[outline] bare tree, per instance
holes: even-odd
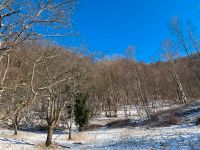
[[[196,35],[195,37],[195,33],[193,29],[192,28],[191,24],[188,22],[187,26],[187,30],[188,34],[192,47],[195,47],[193,48],[197,51],[196,52],[200,58],[200,52],[199,47],[200,49],[199,44],[199,40],[198,42]]]
[[[10,52],[9,57],[9,68],[7,64],[6,66],[7,72],[7,76],[6,77],[3,70],[3,87],[1,91],[1,101],[3,105],[2,106],[2,110],[4,110],[4,117],[1,119],[4,121],[9,120],[13,123],[14,133],[16,136],[17,132],[18,126],[21,120],[22,119],[26,116],[25,112],[29,106],[30,107],[32,103],[36,100],[38,94],[35,90],[35,82],[34,84],[35,76],[35,70],[37,66],[38,62],[40,62],[44,55],[43,53],[38,56],[34,54],[38,52],[38,51],[35,44],[35,51],[33,52],[30,51],[34,50],[33,44],[31,47],[29,44],[29,48],[25,48],[19,47],[18,46],[16,50]],[[6,107],[4,106],[7,105]]]
[[[175,82],[177,86],[179,99],[182,102],[180,103],[187,104],[188,100],[187,98],[181,82],[177,73],[173,57],[172,50],[171,50],[173,47],[172,43],[170,42],[172,41],[166,40],[163,45],[163,49],[166,53],[166,56],[169,61],[171,66],[171,70],[170,71]]]
[[[200,76],[195,65],[194,64],[191,58],[190,51],[188,44],[184,37],[183,32],[181,31],[179,23],[178,18],[173,18],[172,22],[171,23],[171,28],[178,41],[185,51],[189,60],[190,63],[200,83]],[[189,32],[190,34],[192,33],[190,32]],[[190,36],[191,38],[191,35]]]
[[[18,1],[14,0],[3,0],[0,4],[0,38],[1,42],[0,49],[1,53],[0,58],[0,62],[5,58],[7,58],[7,64],[4,70],[3,75],[0,81],[0,96],[5,89],[4,84],[10,65],[10,54],[16,47],[18,45],[28,40],[42,37],[47,36],[44,32],[40,33],[38,29],[39,27],[41,32],[45,26],[45,30],[49,29],[50,32],[54,28],[59,28],[57,27],[69,29],[70,25],[70,18],[74,8],[75,0],[63,0],[59,1],[51,0],[40,0],[32,1],[22,0]],[[53,33],[54,36],[57,36],[58,33]],[[31,91],[36,95],[35,91]]]
[[[69,28],[70,22],[70,18],[74,8],[75,0],[60,0],[59,2],[54,0],[40,0],[32,1],[22,0],[18,1],[14,0],[3,0],[0,5],[0,9],[1,15],[0,14],[1,31],[1,42],[6,43],[1,46],[0,50],[6,50],[6,52],[9,52],[13,47],[14,46],[21,43],[27,39],[33,38],[36,36],[45,36],[45,34],[38,31],[37,28],[47,27],[51,27],[55,26],[56,28],[60,26],[60,27]]]
[[[45,106],[43,109],[45,113],[44,119],[47,121],[48,132],[47,133],[46,146],[51,145],[52,141],[53,130],[58,124],[63,114],[65,109],[69,106],[73,109],[73,104],[75,95],[81,91],[80,87],[83,83],[78,79],[85,73],[81,73],[80,69],[84,69],[83,65],[85,61],[85,58],[75,53],[70,52],[58,47],[52,47],[46,53],[43,60],[38,64],[36,78],[35,82],[38,83],[36,88],[39,94],[42,98],[44,102]],[[73,116],[69,117],[73,119]],[[71,126],[69,129],[71,130]],[[73,115],[73,111],[72,114]]]

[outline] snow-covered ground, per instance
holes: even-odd
[[[196,150],[200,149],[200,127],[193,124],[189,124],[185,125],[181,125],[168,127],[156,128],[148,129],[140,127],[134,128],[122,128],[114,129],[102,128],[95,131],[87,131],[80,133],[73,133],[73,140],[67,140],[67,134],[54,134],[53,141],[56,145],[51,149],[69,149],[66,147],[76,150],[83,149],[81,150],[88,149],[100,149],[98,150],[105,149],[126,149],[130,150],[151,149],[190,150]],[[13,132],[9,130],[5,129],[0,129],[0,149],[9,150],[24,150],[29,149],[27,150],[38,149],[45,149],[44,144],[46,137],[46,133],[36,133],[20,131],[18,136],[12,136]]]
[[[168,127],[158,127],[150,128],[150,126],[136,127],[113,128],[109,128],[104,126],[98,129],[91,131],[85,131],[80,133],[73,129],[72,140],[67,140],[69,134],[65,133],[55,133],[53,136],[53,146],[47,149],[62,149],[83,150],[120,150],[124,149],[131,150],[200,150],[200,126],[195,125],[194,121],[196,117],[200,116],[200,105],[195,104],[176,111],[176,113],[185,121],[181,124]],[[18,135],[16,136],[13,135],[13,131],[8,129],[0,128],[0,150],[34,150],[32,149],[41,150],[46,149],[44,145],[46,138],[46,133],[42,132],[33,132],[19,131]],[[109,122],[116,120],[118,118],[108,118],[101,116],[102,117],[92,119],[91,121],[93,124],[104,125]],[[121,111],[118,119],[122,119],[123,115],[122,111]],[[133,115],[130,117],[134,120],[136,119],[133,111]]]

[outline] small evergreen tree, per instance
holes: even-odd
[[[76,98],[75,107],[74,114],[75,112],[75,121],[76,125],[80,126],[79,127],[79,131],[82,131],[82,128],[86,125],[87,125],[89,117],[89,110],[86,102],[87,102],[88,95],[84,93],[80,93],[82,94],[78,94]]]

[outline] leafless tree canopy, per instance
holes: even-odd
[[[2,0],[0,6],[0,28],[1,34],[0,32],[2,46],[0,50],[5,50],[13,47],[13,46],[21,43],[28,38],[29,39],[35,38],[39,36],[45,36],[41,29],[42,28],[46,27],[57,28],[61,27],[64,28],[69,28],[70,24],[70,20],[73,10],[74,10],[75,0],[58,0],[60,1],[52,0],[36,0],[32,1],[24,0]]]

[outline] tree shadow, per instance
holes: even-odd
[[[7,142],[9,142],[13,144],[19,144],[30,145],[34,145],[34,144],[27,142],[26,142],[22,140],[11,139],[5,138],[0,138],[0,141]]]

